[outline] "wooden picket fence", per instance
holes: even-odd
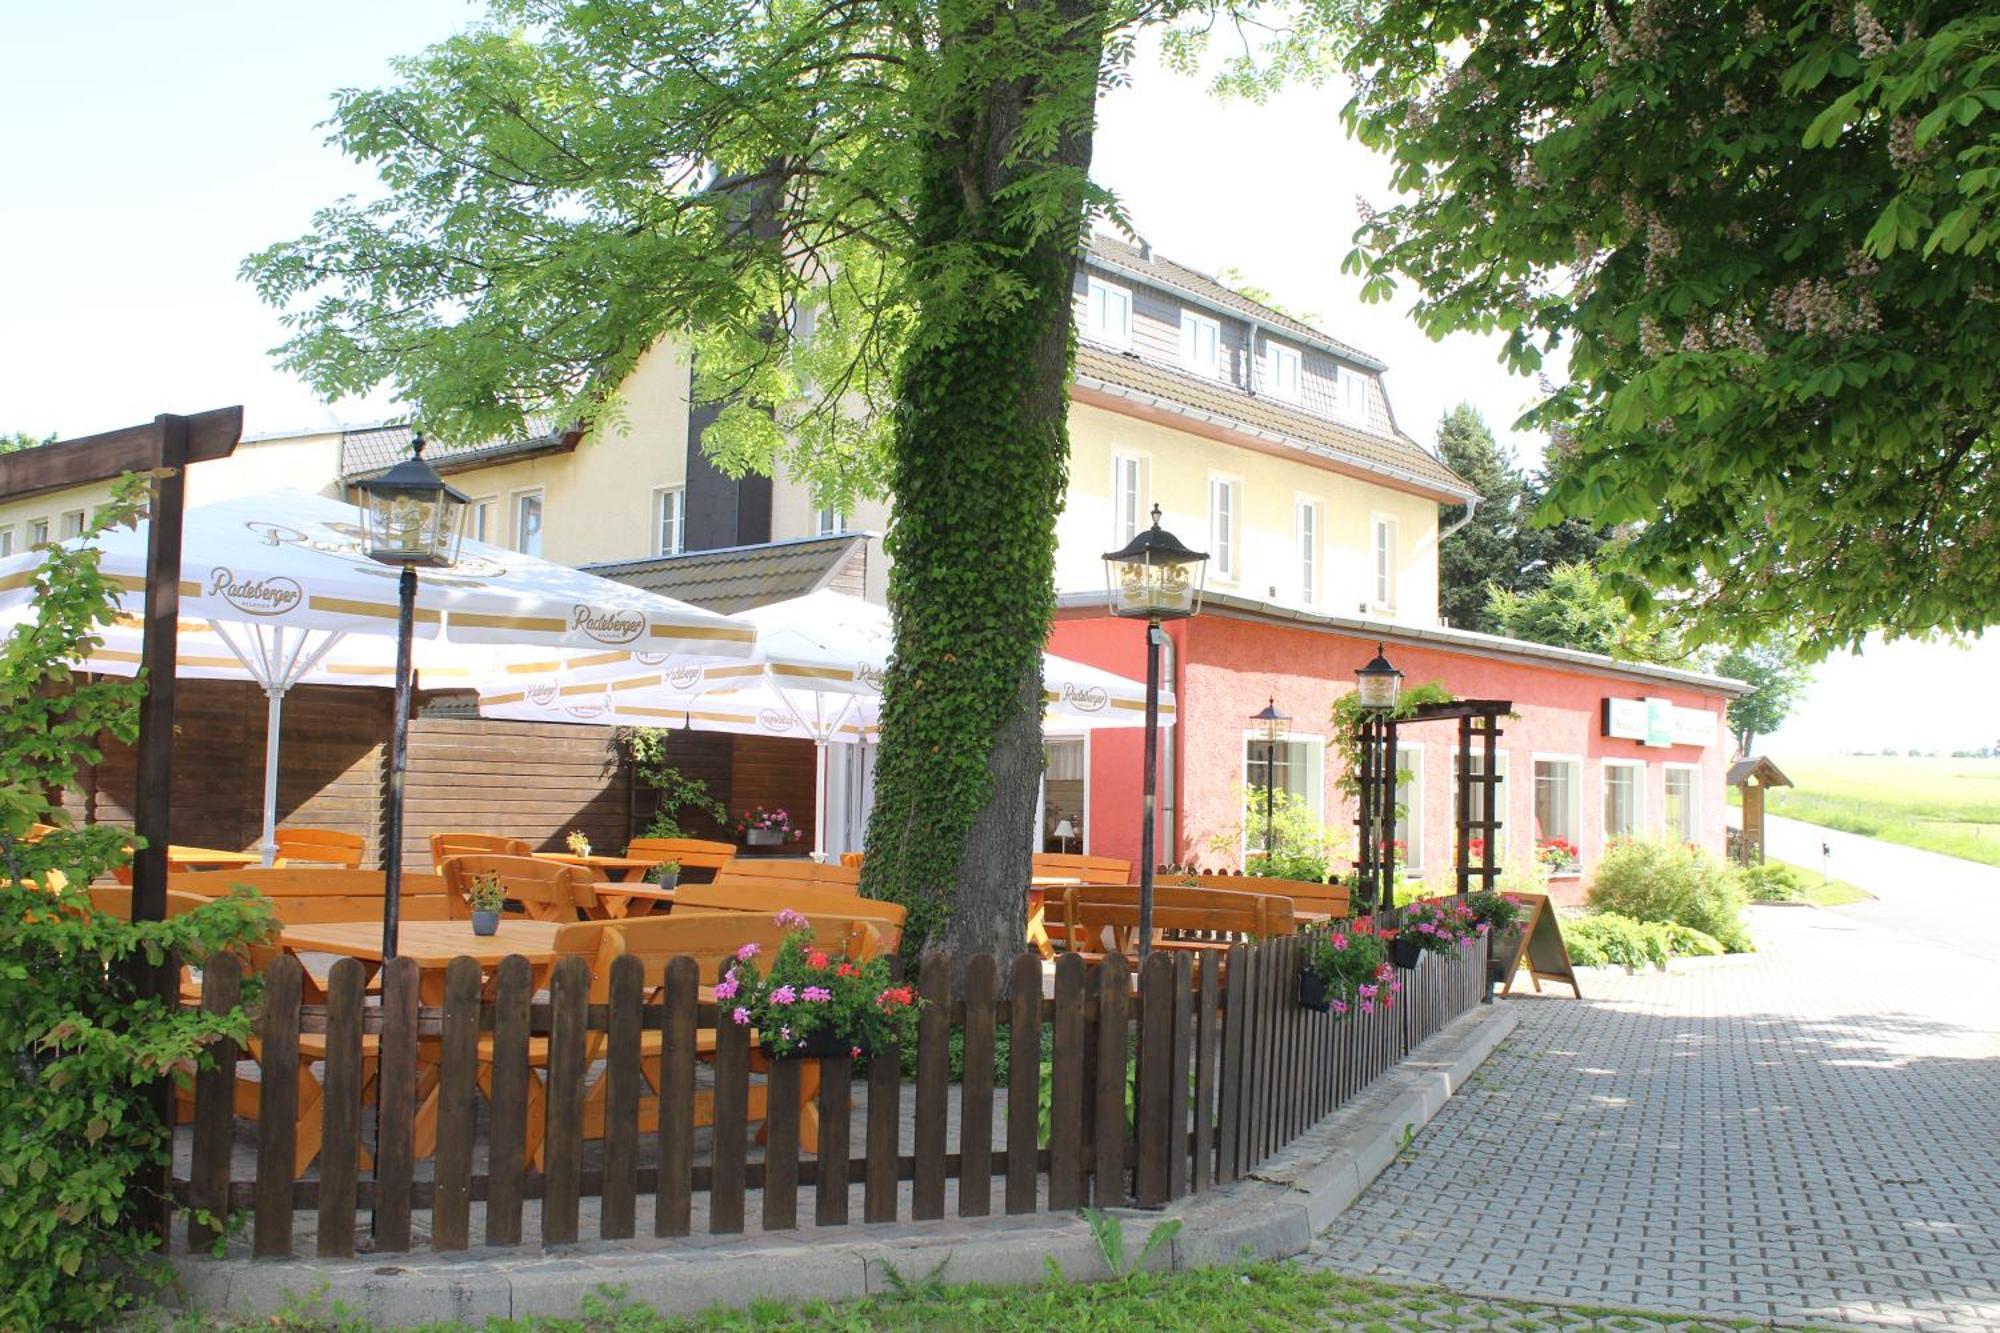
[[[1123,958],[1058,957],[1048,999],[1042,959],[1023,952],[1006,972],[987,954],[968,962],[960,1000],[950,998],[950,960],[925,960],[913,1100],[895,1053],[882,1053],[857,1077],[846,1057],[817,1062],[817,1139],[801,1144],[800,1084],[813,1061],[759,1059],[748,1033],[698,1001],[695,961],[673,959],[662,990],[645,997],[638,959],[619,958],[609,976],[609,1004],[591,1004],[585,961],[561,960],[538,992],[526,960],[509,958],[489,980],[470,958],[453,961],[440,1007],[419,1004],[419,975],[407,959],[385,968],[377,1003],[358,962],[335,964],[324,1005],[301,1003],[302,969],[288,956],[267,969],[250,1052],[225,1044],[195,1082],[190,1168],[174,1182],[193,1253],[210,1248],[226,1215],[248,1211],[253,1255],[292,1257],[295,1219],[308,1215],[316,1255],[521,1245],[530,1201],[542,1246],[583,1240],[581,1200],[597,1198],[595,1236],[632,1238],[648,1196],[653,1235],[740,1234],[754,1193],[766,1231],[798,1227],[801,1190],[810,1189],[816,1226],[846,1225],[857,1183],[864,1223],[944,1218],[952,1181],[958,1217],[1071,1211],[1083,1204],[1157,1206],[1245,1175],[1486,995],[1484,947],[1424,959],[1390,1012],[1337,1018],[1296,1004],[1301,941],[1294,936],[1215,950],[1160,949],[1134,975]],[[204,974],[204,1005],[232,1007],[242,981],[234,961],[218,958]],[[1003,1128],[994,1142],[996,1031],[1010,1029]],[[317,1171],[294,1170],[302,1131],[318,1136]],[[435,1152],[418,1161],[420,1105],[431,1107]],[[952,1033],[963,1040],[963,1080],[948,1081]],[[765,1096],[761,1153],[751,1110],[756,1086]],[[652,1098],[657,1129],[642,1132],[641,1099]],[[850,1123],[858,1099],[863,1128],[857,1156]],[[1042,1133],[1045,1029],[1049,1132]],[[540,1164],[526,1150],[539,1120]]]

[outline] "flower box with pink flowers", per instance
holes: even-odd
[[[1356,1012],[1366,1015],[1393,1010],[1404,984],[1387,957],[1387,947],[1370,919],[1364,916],[1347,925],[1304,931],[1304,955],[1298,981],[1298,1000],[1302,1007],[1343,1017]]]
[[[777,913],[776,922],[789,931],[773,956],[760,966],[758,945],[746,943],[713,988],[718,1011],[730,1021],[755,1028],[761,1048],[775,1058],[857,1057],[910,1043],[914,1039],[920,1003],[911,987],[894,983],[886,956],[859,962],[817,946],[808,918],[790,909]]]

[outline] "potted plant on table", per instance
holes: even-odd
[[[1522,905],[1504,893],[1486,890],[1467,895],[1467,904],[1476,919],[1486,928],[1488,944],[1488,971],[1489,985],[1506,982],[1518,956],[1524,927]]]
[[[649,869],[645,876],[646,881],[668,889],[677,887],[679,863],[670,859],[656,864]]]
[[[473,931],[476,936],[492,936],[496,934],[500,915],[505,903],[505,893],[496,874],[490,871],[480,873],[475,876],[468,892]]]
[[[578,829],[569,833],[564,841],[568,850],[572,855],[580,857],[589,857],[592,853],[592,846],[588,837],[582,830]]]
[[[754,847],[770,847],[779,846],[797,835],[788,812],[783,809],[773,810],[758,806],[742,813],[737,824],[737,832],[744,837],[747,845]]]
[[[1342,1017],[1357,1009],[1364,1014],[1392,1009],[1403,984],[1387,957],[1386,945],[1364,918],[1347,929],[1309,929],[1305,933],[1304,954],[1298,981],[1298,998],[1302,1007]]]
[[[737,1024],[755,1027],[762,1049],[776,1058],[858,1057],[913,1041],[921,1003],[910,986],[893,984],[886,956],[859,963],[817,947],[808,918],[787,908],[774,919],[789,932],[764,971],[755,961],[760,951],[757,943],[744,944],[713,989],[719,1011]]]

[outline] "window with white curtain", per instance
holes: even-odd
[[[815,511],[815,534],[821,536],[836,535],[847,531],[847,517],[841,509],[831,506],[822,506]]]
[[[1666,834],[1682,843],[1695,844],[1698,840],[1698,809],[1699,772],[1694,766],[1666,765],[1664,771],[1664,821]]]
[[[1361,422],[1368,418],[1368,390],[1366,377],[1359,372],[1343,366],[1337,369],[1335,408],[1339,415],[1352,421]]]
[[[1220,325],[1217,320],[1185,310],[1181,314],[1181,358],[1184,368],[1198,374],[1212,377],[1217,374],[1220,362]]]
[[[664,556],[681,554],[684,550],[685,510],[685,489],[681,487],[662,488],[656,492],[656,554]]]
[[[1118,349],[1129,349],[1131,342],[1132,297],[1129,290],[1096,277],[1089,277],[1087,281],[1085,316],[1083,335],[1086,339]]]
[[[1270,373],[1267,389],[1275,396],[1291,402],[1299,402],[1302,395],[1301,355],[1298,349],[1274,343],[1269,345]]]
[[[1317,600],[1319,592],[1319,569],[1321,518],[1321,507],[1318,502],[1301,499],[1296,505],[1296,530],[1299,576],[1300,602],[1310,605]]]
[[[1112,503],[1114,522],[1112,544],[1114,548],[1122,547],[1136,536],[1144,524],[1147,511],[1146,498],[1146,468],[1144,459],[1135,455],[1113,454]]]
[[[1646,766],[1642,761],[1606,760],[1602,766],[1603,792],[1603,834],[1605,841],[1643,836],[1644,830],[1644,786]]]
[[[1211,519],[1210,558],[1213,575],[1223,579],[1236,579],[1239,575],[1239,558],[1241,514],[1241,483],[1232,479],[1211,478]]]
[[[1534,795],[1535,835],[1538,846],[1558,840],[1573,849],[1580,846],[1580,812],[1581,760],[1565,757],[1538,757],[1534,762]]]
[[[1396,553],[1397,525],[1395,519],[1378,516],[1371,521],[1371,602],[1377,609],[1394,610],[1396,594]]]
[[[514,548],[525,555],[538,556],[542,555],[543,515],[543,495],[538,491],[516,495],[515,505]]]
[[[1070,737],[1047,741],[1044,746],[1043,794],[1040,851],[1080,853],[1085,848],[1084,831],[1087,819],[1086,750],[1083,737]]]
[[[465,535],[474,541],[493,542],[497,535],[494,530],[494,517],[497,507],[497,497],[486,497],[473,500],[468,507]]]

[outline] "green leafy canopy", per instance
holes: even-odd
[[[2000,17],[1987,6],[1900,0],[1730,0],[1710,5],[1374,0],[1357,5],[1337,39],[1286,38],[1263,57],[1268,66],[1335,49],[1357,84],[1345,118],[1360,140],[1392,155],[1400,201],[1366,221],[1346,265],[1380,298],[1402,279],[1417,288],[1416,317],[1429,332],[1503,331],[1508,363],[1532,374],[1551,351],[1566,350],[1570,376],[1527,418],[1552,432],[1556,483],[1542,514],[1632,526],[1605,566],[1612,586],[1640,611],[1663,595],[1698,636],[1750,640],[1792,624],[1815,656],[1870,633],[1975,632],[2000,616],[2000,549],[1993,432],[2000,377],[2000,131]]]

